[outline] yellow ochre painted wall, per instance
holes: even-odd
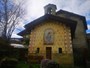
[[[46,57],[46,47],[52,47],[52,59],[57,60],[55,61],[59,61],[61,59],[62,61],[62,59],[70,61],[65,63],[70,63],[68,62],[72,63],[73,59],[72,54],[73,56],[72,48],[72,44],[71,37],[70,28],[64,24],[56,21],[45,21],[47,22],[42,22],[42,23],[34,27],[36,28],[32,29],[30,36],[30,41],[29,50],[29,54],[33,53],[34,54],[36,52],[37,48],[40,48],[39,55],[43,55],[45,59]],[[44,33],[46,29],[52,29],[54,32],[54,41],[53,45],[45,45],[44,42]],[[58,52],[58,48],[62,48],[62,54],[59,54]],[[58,59],[55,59],[55,56],[57,58],[58,56]],[[62,62],[63,64],[63,61]]]

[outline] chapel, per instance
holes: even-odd
[[[43,56],[44,59],[49,59],[54,60],[59,63],[66,64],[74,64],[78,62],[79,63],[77,60],[80,60],[78,61],[83,62],[84,60],[84,58],[81,59],[81,57],[84,57],[84,53],[83,52],[87,49],[87,45],[86,34],[87,26],[85,17],[74,13],[63,10],[56,11],[57,9],[56,5],[52,4],[49,4],[44,7],[45,14],[37,19],[29,23],[24,26],[25,28],[26,29],[22,31],[18,34],[24,37],[27,36],[28,36],[29,40],[30,40],[28,50],[28,54],[30,55],[34,54],[32,55],[38,55]],[[79,54],[80,56],[80,57],[78,56]],[[82,62],[81,65],[83,64]]]

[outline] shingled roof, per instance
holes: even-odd
[[[87,29],[87,25],[86,21],[85,16],[84,16],[77,14],[67,11],[63,10],[58,10],[60,11],[57,11],[56,15],[63,14],[67,14],[69,16],[77,18],[82,20],[84,25],[85,29]],[[68,16],[67,18],[69,18]]]
[[[29,23],[24,26],[26,29],[23,31],[17,34],[22,36],[26,34],[26,33],[30,33],[31,30],[36,26],[42,23],[45,23],[45,21],[51,21],[49,20],[54,21],[59,21],[57,22],[62,23],[70,27],[71,29],[71,33],[73,38],[76,27],[77,22],[69,19],[57,16],[49,14],[47,14]]]

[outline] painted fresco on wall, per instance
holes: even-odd
[[[54,37],[53,30],[51,29],[47,29],[46,31],[45,29],[44,38],[44,44],[48,44],[46,45],[50,44],[53,44],[54,42]]]

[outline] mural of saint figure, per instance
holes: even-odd
[[[45,31],[44,42],[46,44],[53,44],[53,30],[50,29]]]

